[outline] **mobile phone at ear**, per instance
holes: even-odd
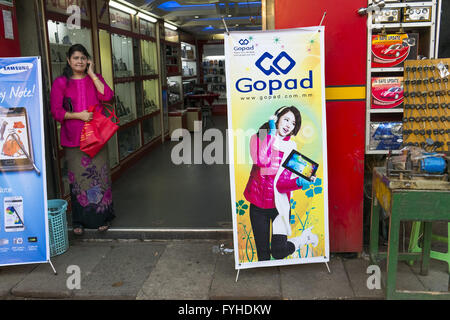
[[[90,63],[87,63],[86,73],[87,73],[90,67]]]

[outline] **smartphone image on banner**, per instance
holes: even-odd
[[[21,196],[16,196],[12,197],[4,197],[4,211],[3,209],[4,216],[4,220],[5,232],[14,232],[23,231],[25,228],[24,222],[23,199]]]
[[[35,170],[30,126],[26,109],[21,107],[9,108],[0,107],[0,171],[12,171]]]

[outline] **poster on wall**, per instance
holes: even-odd
[[[0,266],[33,263],[45,263],[49,261],[49,255],[46,182],[43,121],[41,62],[39,57],[23,57],[19,58],[0,58],[0,208]]]
[[[225,35],[225,51],[228,109],[228,147],[233,224],[235,269],[320,262],[325,263],[329,261],[326,131],[324,71],[324,27],[248,32],[231,32]]]

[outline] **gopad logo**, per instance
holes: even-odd
[[[235,86],[237,90],[242,93],[248,93],[254,91],[263,91],[268,90],[269,95],[273,95],[276,91],[281,89],[292,90],[297,90],[298,88],[309,89],[313,88],[313,74],[312,70],[308,70],[308,76],[302,79],[285,79],[281,80],[275,79],[269,79],[268,81],[262,80],[258,80],[254,82],[252,78],[241,78],[237,80]],[[276,58],[268,52],[263,53],[259,59],[255,63],[256,67],[260,70],[267,76],[274,74],[278,76],[281,74],[286,75],[292,70],[296,63],[285,51],[282,51]]]
[[[4,67],[0,69],[0,73],[3,74],[16,74],[29,71],[30,70],[33,68],[33,64],[29,63],[15,63],[17,64],[12,64]]]
[[[264,60],[268,59],[272,61],[273,57],[270,53],[266,52],[255,62],[255,64],[264,74],[268,76],[275,72],[276,75],[280,75],[280,72],[284,74],[286,74],[290,72],[295,65],[297,63],[284,51],[283,51],[275,58],[270,66],[270,68],[264,68],[262,64]],[[279,64],[282,59],[287,59],[288,63],[287,67],[283,68],[279,65]]]
[[[250,40],[246,39],[240,39],[238,42],[240,46],[234,46],[234,51],[243,51],[241,52],[248,51],[253,51],[254,49],[254,45],[249,46]]]
[[[238,41],[240,45],[248,45],[249,44],[249,40],[245,39],[241,39]]]

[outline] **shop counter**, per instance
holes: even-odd
[[[188,108],[187,109],[187,128],[190,132],[194,132],[195,130],[195,121],[201,121],[201,115],[202,117],[201,108],[194,107],[190,107]]]
[[[172,111],[168,113],[169,119],[169,135],[171,136],[174,130],[179,129],[187,129],[187,110],[175,110],[177,111]]]

